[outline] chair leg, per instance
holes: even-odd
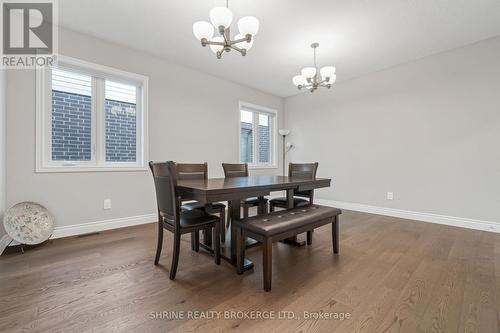
[[[157,248],[154,263],[154,265],[158,265],[158,264],[162,249],[163,235],[163,225],[160,217],[158,224],[158,233]]]
[[[191,233],[191,242],[192,250],[196,252],[199,252],[199,231],[195,231]]]
[[[243,218],[247,218],[249,215],[249,207],[248,205],[244,205],[243,210]]]
[[[229,229],[231,221],[231,206],[229,202],[228,203],[228,213],[226,225],[226,229]]]
[[[204,244],[211,248],[212,245],[212,232],[211,228],[206,228],[208,229],[203,229]]]
[[[271,213],[275,211],[275,208],[273,204],[271,202],[269,205],[269,212],[271,212]]]
[[[214,232],[214,251],[215,263],[220,266],[221,257],[221,253],[220,249],[221,245],[221,226],[223,229],[224,225],[223,220],[222,222],[216,223],[215,227],[213,228]]]
[[[240,229],[242,228],[237,228],[236,233],[236,258],[237,262],[236,266],[238,275],[239,274],[243,274],[243,270],[245,253],[245,248],[244,241],[245,237],[244,232]]]
[[[271,289],[272,275],[272,240],[270,239],[266,239],[263,243],[263,268],[264,290],[266,291],[270,291]]]
[[[332,223],[332,236],[333,250],[335,254],[339,253],[339,221],[338,216],[335,216],[334,220]]]
[[[225,243],[225,237],[226,231],[225,227],[226,217],[225,207],[222,207],[220,213],[220,224],[219,222],[220,228],[220,238],[223,243]]]
[[[174,232],[174,245],[172,257],[172,262],[170,272],[170,279],[173,280],[175,279],[178,263],[179,258],[180,250],[181,235],[180,232]]]
[[[307,231],[307,245],[312,245],[313,234],[311,233],[314,231],[310,230],[312,231]]]

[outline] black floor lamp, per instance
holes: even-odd
[[[286,129],[281,129],[280,128],[279,133],[282,137],[282,152],[283,156],[282,160],[283,166],[283,176],[286,176],[286,137],[290,132],[290,130]]]

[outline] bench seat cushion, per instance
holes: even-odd
[[[317,205],[310,205],[308,206],[295,208],[293,209],[276,212],[263,215],[253,216],[243,220],[234,221],[236,226],[253,233],[269,237],[314,223],[325,219],[332,218],[337,215],[341,214],[341,210],[336,208]]]

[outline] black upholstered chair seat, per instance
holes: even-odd
[[[276,206],[282,208],[288,208],[288,204],[287,199],[286,197],[281,197],[277,198],[274,198],[269,201],[272,206]],[[293,199],[294,203],[294,207],[301,207],[309,205],[310,203],[308,199],[307,199],[295,197]]]
[[[249,205],[258,206],[259,204],[259,198],[255,197],[251,197],[253,198],[247,198],[243,200],[242,199],[242,204]],[[261,198],[261,199],[264,203],[268,201],[268,199],[266,198]]]
[[[206,205],[200,202],[194,201],[196,202],[189,202],[181,205],[181,209],[185,211],[195,210],[204,210]],[[221,209],[225,209],[225,205],[221,203],[214,203],[210,206],[212,206],[212,210],[216,211],[214,210],[220,211]]]
[[[179,216],[180,222],[180,228],[189,228],[198,227],[206,225],[208,228],[212,224],[216,223],[220,220],[219,216],[209,214],[201,210],[191,210],[187,211],[182,211]],[[164,219],[164,223],[170,223],[166,222]]]

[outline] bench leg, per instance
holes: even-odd
[[[245,243],[244,241],[245,237],[244,232],[240,229],[242,228],[237,228],[236,233],[236,265],[237,273],[239,274],[243,274],[244,268],[245,247]]]
[[[195,249],[194,240],[195,242],[195,233],[193,232],[191,232],[191,248],[193,252]]]
[[[198,252],[199,252],[199,231],[196,231],[191,233],[191,246],[193,251]]]
[[[336,255],[339,251],[339,221],[338,216],[335,216],[334,220],[332,223],[332,236],[333,250]]]
[[[270,239],[266,239],[263,243],[263,268],[264,290],[266,291],[270,291],[271,289],[272,275],[272,240]]]
[[[307,245],[312,245],[312,231],[307,231]]]

